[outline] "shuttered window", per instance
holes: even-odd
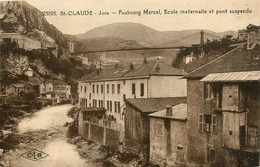
[[[215,134],[217,134],[217,119],[216,115],[212,115],[212,119],[210,120],[212,120],[211,127],[212,128],[211,131]]]
[[[203,114],[199,114],[198,119],[198,128],[199,132],[203,132]]]

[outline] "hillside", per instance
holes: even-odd
[[[76,37],[81,39],[85,39],[108,37],[116,37],[121,38],[127,40],[134,40],[144,46],[148,46],[157,45],[178,39],[182,38],[195,33],[198,33],[202,30],[196,29],[177,31],[159,31],[138,23],[126,22],[119,22],[121,23],[116,23],[110,24],[92,29],[86,32],[87,33],[79,34],[75,35]],[[191,39],[182,41],[183,42],[174,44],[174,46],[189,45],[196,43],[199,43],[200,39],[199,35]],[[234,31],[230,31],[217,33],[213,31],[208,30],[204,30],[204,31],[212,34],[218,36],[222,37],[226,35],[233,35],[235,38],[238,34]],[[205,36],[205,39],[210,39],[210,37]]]
[[[60,47],[67,48],[67,40],[63,34],[53,25],[48,23],[47,21],[42,14],[42,12],[36,8],[24,1],[1,1],[0,4],[0,12],[1,18],[0,22],[1,28],[4,32],[14,32],[24,34],[31,37],[39,39],[49,40],[52,38],[59,46]]]

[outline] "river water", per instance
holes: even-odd
[[[63,125],[67,122],[71,122],[73,120],[67,116],[67,112],[73,105],[62,105],[58,106],[47,108],[35,113],[32,117],[28,118],[24,118],[18,125],[18,136],[20,136],[20,143],[18,149],[9,152],[5,155],[4,160],[5,166],[16,167],[67,167],[77,167],[94,166],[88,163],[83,159],[81,158],[76,150],[76,146],[67,142],[66,132],[68,128]],[[31,150],[32,149],[36,149],[45,153],[49,155],[45,158],[41,159],[37,161],[33,161],[25,158],[20,155]]]

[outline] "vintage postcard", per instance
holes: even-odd
[[[167,167],[218,167],[259,166],[260,135],[260,0],[220,0],[216,1],[204,0],[95,0],[0,0],[0,141],[0,167]]]

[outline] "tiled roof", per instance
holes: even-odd
[[[185,103],[181,103],[172,107],[172,116],[166,116],[166,108],[160,111],[150,114],[148,115],[152,117],[165,118],[175,119],[182,120],[186,120],[187,118],[187,104]]]
[[[235,72],[250,71],[260,71],[260,47],[258,46],[251,50],[247,50],[246,48],[246,44],[244,44],[240,46],[221,56],[202,66],[192,71],[185,76],[185,78],[199,78],[207,76],[208,74],[217,73]]]
[[[163,97],[161,98],[142,98],[130,99],[126,99],[126,103],[128,103],[137,108],[142,112],[145,113],[147,113],[159,111],[165,108],[166,108],[167,105],[171,105],[173,106],[182,103],[186,103],[186,97]]]
[[[141,64],[134,65],[133,69],[130,69],[130,66],[118,67],[116,67],[108,69],[104,69],[100,71],[96,71],[80,79],[80,81],[106,80],[110,80],[123,78],[138,77],[148,77],[152,75],[164,75],[181,76],[186,75],[184,71],[180,69],[172,67],[169,65],[162,62],[148,62]]]

